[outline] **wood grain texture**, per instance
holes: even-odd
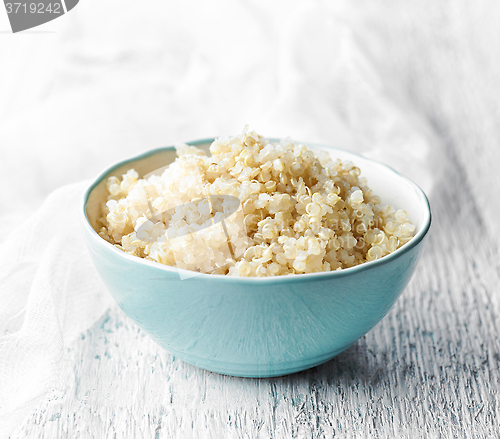
[[[192,367],[159,348],[115,306],[68,350],[73,368],[61,380],[71,383],[64,392],[55,395],[23,423],[12,438],[213,438],[474,438],[500,438],[500,320],[500,273],[497,226],[499,179],[498,175],[500,131],[498,99],[500,92],[495,73],[500,63],[500,51],[489,52],[484,44],[497,49],[499,39],[493,26],[497,16],[488,7],[471,9],[465,2],[422,2],[411,7],[380,1],[359,4],[354,12],[362,14],[371,39],[368,45],[384,68],[397,71],[403,90],[415,109],[431,123],[445,151],[447,164],[432,195],[433,223],[426,251],[412,282],[383,321],[352,347],[324,365],[294,375],[270,379],[246,379],[221,376]],[[396,8],[387,20],[384,12]]]

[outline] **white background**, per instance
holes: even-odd
[[[86,304],[88,313],[79,322],[65,296],[52,296],[72,331],[55,331],[65,341],[57,351],[59,397],[35,383],[17,394],[18,401],[6,400],[0,387],[0,422],[5,406],[14,409],[9,430],[17,429],[14,437],[155,437],[290,437],[332,437],[334,431],[347,437],[497,437],[499,432],[499,265],[498,245],[500,136],[499,81],[500,51],[499,2],[454,1],[393,2],[384,0],[348,2],[284,1],[172,1],[82,0],[74,10],[59,19],[20,34],[11,34],[6,14],[0,9],[0,222],[1,261],[8,262],[10,255],[27,258],[34,248],[16,226],[28,219],[54,189],[95,176],[111,163],[152,148],[199,138],[238,133],[247,124],[265,136],[284,136],[356,150],[390,164],[419,183],[430,196],[434,217],[431,237],[418,273],[386,319],[343,355],[315,370],[277,380],[238,380],[210,374],[178,361],[143,336],[114,305],[95,323],[111,304],[102,298]],[[53,211],[65,214],[77,192],[68,190],[51,199]],[[12,317],[2,301],[0,315],[13,328],[22,324],[23,312]],[[7,289],[7,283],[0,288],[9,299],[28,300],[29,284],[24,295]],[[100,358],[109,341],[112,356]],[[25,376],[36,381],[36,368]],[[143,360],[130,363],[129,355]]]

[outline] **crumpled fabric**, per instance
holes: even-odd
[[[62,390],[61,381],[64,358],[67,346],[93,323],[112,303],[112,299],[105,289],[92,264],[81,233],[79,212],[83,191],[88,183],[84,182],[66,186],[53,192],[38,211],[11,232],[3,243],[0,258],[0,430],[15,427],[38,401]]]
[[[34,48],[22,41],[18,48],[32,55],[30,67],[39,77],[32,95],[24,97],[29,112],[0,110],[5,122],[0,127],[0,163],[6,163],[0,176],[0,186],[13,189],[0,191],[0,437],[6,436],[43,401],[64,389],[67,347],[113,303],[91,262],[82,238],[78,212],[88,180],[109,164],[148,149],[172,143],[240,132],[246,124],[263,136],[292,138],[345,148],[384,162],[414,180],[429,194],[433,189],[436,168],[442,164],[441,151],[430,130],[391,88],[393,79],[380,72],[358,41],[352,29],[325,3],[295,1],[273,4],[259,0],[244,2],[195,2],[196,15],[191,13],[192,6],[155,0],[143,10],[134,2],[111,0],[97,4],[90,0],[82,2],[67,16],[60,19],[58,34],[32,40]],[[15,81],[17,64],[10,69],[6,63],[6,75]],[[37,65],[37,44],[45,48]],[[22,55],[14,57],[22,66]],[[31,206],[42,206],[33,213]]]

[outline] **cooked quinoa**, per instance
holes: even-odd
[[[314,153],[305,146],[286,139],[274,144],[246,128],[240,136],[218,138],[210,146],[211,157],[196,147],[183,144],[176,146],[178,158],[159,175],[151,175],[141,179],[133,168],[120,178],[110,177],[107,182],[108,200],[103,203],[100,236],[128,254],[176,267],[207,273],[241,276],[270,276],[339,270],[382,258],[412,239],[415,228],[408,219],[406,212],[381,204],[380,198],[372,193],[357,167],[350,161],[332,160],[327,152]]]

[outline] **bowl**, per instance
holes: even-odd
[[[405,210],[416,229],[414,238],[393,253],[378,260],[338,271],[262,278],[245,278],[208,274],[187,277],[182,275],[182,270],[126,254],[101,238],[96,232],[100,206],[106,195],[106,179],[111,176],[120,176],[132,167],[142,176],[172,162],[176,156],[174,147],[159,148],[118,163],[105,170],[91,185],[85,193],[81,211],[85,238],[94,264],[109,291],[123,311],[160,345],[175,356],[195,366],[222,374],[245,377],[271,377],[293,373],[324,363],[349,347],[376,325],[386,314],[407,285],[417,266],[431,222],[430,206],[424,192],[414,183],[383,164],[343,150],[320,145],[303,143],[313,151],[326,150],[333,157],[353,161],[361,170],[373,192],[381,197],[383,203]],[[188,142],[207,151],[213,139]]]

